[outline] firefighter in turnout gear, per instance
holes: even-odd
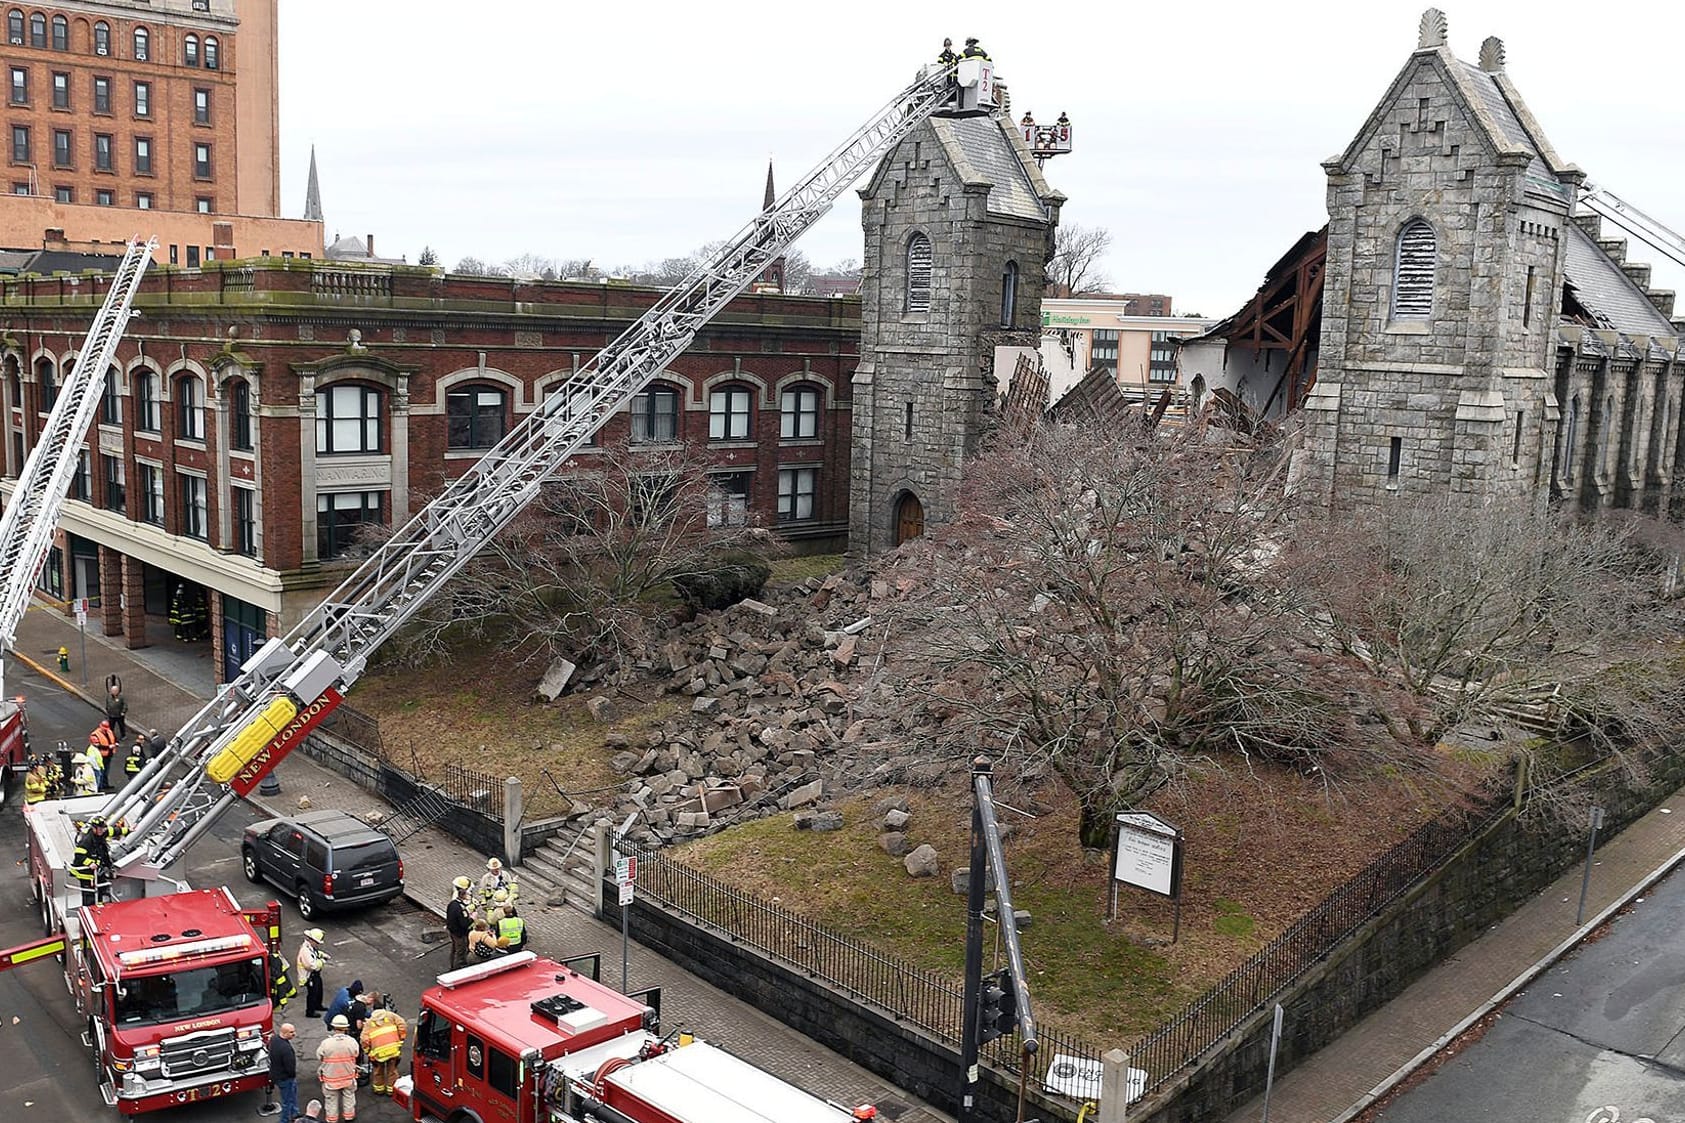
[[[50,787],[50,782],[45,761],[36,760],[32,765],[25,777],[25,801],[30,804],[38,803],[47,797]]]
[[[141,771],[146,761],[144,738],[137,736],[135,743],[131,745],[123,762],[123,771],[125,776],[131,779]]]
[[[100,756],[97,745],[91,744],[84,751],[73,758],[73,786],[77,796],[85,796],[97,794],[100,787]]]
[[[360,1041],[372,1065],[371,1088],[374,1093],[382,1095],[390,1094],[396,1079],[398,1063],[407,1034],[407,1024],[402,1017],[382,1005],[371,1013],[365,1021]]]
[[[487,872],[480,880],[480,910],[483,916],[485,911],[502,903],[494,901],[495,895],[500,891],[506,894],[505,900],[514,901],[518,894],[518,886],[514,877],[505,870],[500,859],[494,857],[487,860]]]
[[[87,829],[79,836],[70,864],[70,871],[80,885],[83,905],[90,906],[97,903],[102,890],[106,889],[112,861],[107,838],[107,825],[103,817],[96,816],[89,823]]]

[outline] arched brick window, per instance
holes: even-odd
[[[204,64],[207,69],[218,70],[220,65],[219,54],[219,40],[213,36],[207,36],[204,43]]]
[[[62,15],[55,15],[52,20],[52,48],[59,51],[69,51],[69,31],[67,18]]]
[[[133,58],[138,61],[146,61],[149,57],[149,31],[144,27],[136,27],[133,33]]]
[[[97,56],[109,56],[111,52],[111,34],[109,24],[104,21],[98,21],[93,26],[94,51]]]
[[[924,313],[929,311],[930,305],[932,278],[932,245],[927,235],[920,232],[913,234],[907,243],[905,269],[905,313]]]
[[[184,440],[203,441],[205,437],[205,406],[203,385],[197,376],[187,375],[180,378],[176,384],[177,424],[176,438]]]
[[[1432,226],[1422,219],[1413,219],[1404,226],[1399,234],[1396,251],[1392,319],[1426,321],[1432,315],[1436,269],[1436,236]]]
[[[488,449],[494,447],[505,435],[508,428],[507,407],[508,395],[502,387],[487,383],[472,383],[452,388],[446,392],[447,447],[451,449]]]
[[[753,392],[750,387],[742,383],[728,383],[711,390],[709,395],[710,427],[709,439],[714,441],[727,440],[748,440],[752,434],[751,424]]]
[[[200,65],[200,44],[197,35],[189,34],[184,38],[184,65],[196,67]]]

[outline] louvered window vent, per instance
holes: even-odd
[[[930,239],[922,233],[916,233],[909,241],[907,251],[906,274],[906,313],[927,313],[930,307],[932,271],[932,249]]]
[[[1432,313],[1436,258],[1436,238],[1433,228],[1425,221],[1418,219],[1407,224],[1399,234],[1395,267],[1393,306],[1393,320],[1427,320]]]

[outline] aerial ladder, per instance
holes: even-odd
[[[176,861],[232,803],[244,796],[339,703],[375,653],[492,538],[538,495],[542,484],[693,341],[699,330],[830,209],[836,199],[921,123],[945,105],[980,112],[988,109],[994,67],[985,59],[965,59],[956,64],[929,66],[766,210],[759,214],[576,373],[480,460],[398,530],[285,636],[271,639],[244,664],[238,677],[187,722],[106,807],[107,818],[127,820],[132,833],[112,846],[119,871],[144,878]]]
[[[1655,218],[1603,187],[1588,183],[1578,201],[1593,212],[1636,237],[1677,264],[1685,266],[1685,238]]]
[[[43,431],[24,464],[8,504],[0,518],[0,656],[14,649],[17,629],[32,599],[33,589],[49,549],[57,519],[78,466],[81,446],[101,405],[106,372],[112,364],[132,310],[133,301],[157,243],[154,238],[143,243],[136,238],[127,247],[103,303],[47,417]],[[21,734],[13,727],[22,723],[22,709],[14,699],[0,701],[0,746],[7,746],[1,765],[9,770],[24,766]],[[0,699],[4,699],[4,660],[0,657]]]

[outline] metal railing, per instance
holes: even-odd
[[[737,942],[780,961],[863,1002],[880,1008],[896,1021],[909,1023],[939,1040],[957,1047],[960,1041],[962,992],[958,982],[910,963],[857,938],[832,931],[809,918],[730,885],[658,851],[632,847],[637,859],[637,889],[641,898],[657,901],[666,909],[728,933]],[[1087,1067],[1099,1064],[1101,1048],[1069,1034],[1043,1026],[1040,1033],[1042,1062],[1060,1054]],[[984,1047],[985,1056],[998,1067],[1017,1074],[1021,1058],[1015,1035],[997,1039]]]
[[[321,722],[321,729],[369,753],[382,761],[387,761],[388,757],[377,719],[347,704],[341,704]]]
[[[453,802],[472,809],[500,821],[504,818],[504,778],[474,771],[454,763],[446,763],[442,766],[440,778],[433,784]]]

